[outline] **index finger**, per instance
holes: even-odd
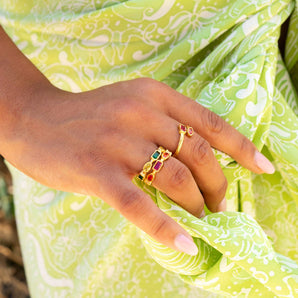
[[[240,164],[246,168],[258,174],[264,173],[272,174],[275,170],[273,165],[265,156],[261,154],[253,143],[249,139],[239,132],[232,126],[215,113],[209,110],[193,100],[176,91],[168,86],[165,87],[168,88],[168,92],[163,93],[163,98],[165,102],[164,108],[167,110],[168,115],[180,122],[192,126],[197,133],[210,143],[212,147],[228,154]]]

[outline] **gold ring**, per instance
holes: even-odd
[[[184,125],[180,123],[178,126],[178,130],[179,130],[180,137],[177,148],[174,154],[174,156],[177,156],[179,153],[182,147],[184,139],[185,134],[189,137],[191,137],[194,133],[194,131],[192,127]]]
[[[165,150],[161,155],[159,160],[155,161],[155,162],[152,168],[152,172],[146,176],[146,178],[144,182],[149,185],[151,185],[155,177],[156,173],[158,173],[161,169],[164,163],[167,159],[169,159],[172,154],[173,153],[168,150]]]
[[[142,171],[139,173],[138,178],[143,181],[145,178],[147,174],[151,169],[154,162],[157,161],[165,150],[161,145],[159,148],[154,151],[150,158],[150,161],[146,162],[144,166],[143,167]]]

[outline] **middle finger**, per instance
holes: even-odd
[[[189,212],[198,217],[204,216],[204,200],[190,170],[181,162],[173,157],[171,157],[164,161],[162,166],[158,172],[155,175],[152,185],[163,192],[180,206]],[[126,148],[128,153],[124,155],[125,163],[128,167],[131,178],[140,172],[145,163],[147,163],[152,155],[158,147],[157,145],[150,142],[143,141],[135,141],[130,143],[134,145],[132,149]],[[153,162],[152,167],[154,166],[155,162]]]
[[[188,137],[185,135],[182,147],[177,158],[189,168],[198,186],[202,193],[207,206],[212,212],[223,211],[221,203],[224,199],[227,187],[227,181],[218,162],[215,157],[208,142],[197,133],[195,132],[192,137]],[[156,114],[156,123],[159,123],[158,134],[155,128],[151,133],[151,140],[157,144],[159,144],[173,152],[176,150],[180,137],[178,129],[179,123],[170,117],[159,114]]]

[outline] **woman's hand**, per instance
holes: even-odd
[[[212,212],[225,210],[225,196],[227,181],[212,151],[211,146],[227,153],[245,167],[257,173],[274,171],[272,165],[260,154],[249,140],[215,114],[164,84],[148,78],[142,78],[108,85],[92,91],[75,94],[62,91],[52,87],[40,88],[30,93],[31,99],[27,101],[16,121],[15,132],[8,141],[10,149],[3,155],[17,168],[43,184],[56,189],[100,197],[139,227],[158,241],[172,248],[195,254],[197,250],[190,237],[176,222],[162,212],[154,203],[151,198],[132,183],[132,178],[139,173],[156,148],[160,145],[175,153],[179,139],[178,126],[179,122],[192,126],[196,132],[191,138],[185,137],[183,145],[178,157],[170,157],[156,176],[153,185],[168,195],[171,199],[197,217],[203,216],[204,202]]]

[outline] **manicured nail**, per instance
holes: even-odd
[[[255,161],[257,165],[260,169],[266,173],[271,174],[273,174],[275,171],[275,169],[273,165],[264,155],[257,151],[256,150],[255,157]]]
[[[194,242],[186,237],[186,236],[182,234],[178,234],[175,239],[174,243],[177,249],[180,251],[193,256],[198,254],[198,249]]]
[[[226,204],[227,206],[226,198],[224,198],[217,207],[217,212],[221,212],[226,211]]]
[[[205,217],[205,211],[203,209],[202,213],[201,213],[199,218],[201,218]]]

